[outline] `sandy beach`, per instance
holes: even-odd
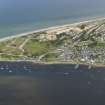
[[[6,37],[0,39],[0,42],[4,41],[15,38],[23,36],[25,36],[35,33],[40,32],[54,30],[52,31],[56,30],[55,31],[62,28],[70,27],[71,25],[71,27],[74,26],[85,23],[97,21],[104,20],[105,18],[105,17],[102,17],[98,18],[94,18],[83,21],[77,22],[71,24],[59,25],[51,27],[41,29],[32,31],[30,32],[23,33],[19,34],[13,35]]]

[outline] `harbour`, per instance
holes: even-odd
[[[7,105],[13,105],[18,103],[20,105],[31,105],[35,104],[40,105],[60,105],[58,104],[65,105],[71,105],[69,104],[75,105],[79,104],[92,105],[94,104],[97,105],[101,102],[104,101],[105,91],[103,87],[105,86],[105,68],[103,67],[88,69],[88,66],[80,65],[79,66],[79,67],[75,69],[75,65],[65,64],[42,65],[25,62],[0,62],[0,94],[1,92],[0,99],[0,104]],[[4,98],[7,97],[9,98]]]

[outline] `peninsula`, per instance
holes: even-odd
[[[103,18],[99,18],[101,19],[96,19],[88,21],[80,22],[77,23],[60,26],[53,27],[36,31],[31,32],[18,35],[1,39],[0,42],[0,60],[3,61],[33,61],[37,63],[38,62],[50,63],[51,62],[58,62],[73,63],[96,65],[104,65],[105,63],[105,19]]]

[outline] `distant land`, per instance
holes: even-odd
[[[37,63],[43,63],[47,64],[54,63],[63,63],[78,64],[98,65],[105,65],[105,19],[103,16],[102,18],[92,19],[92,20],[80,22],[72,24],[69,24],[58,26],[48,28],[35,31],[9,37],[4,38],[0,40],[0,60],[3,61],[31,61]]]

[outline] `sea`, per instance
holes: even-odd
[[[80,64],[78,68],[75,68],[75,65],[65,64],[52,64],[46,65],[42,64],[38,64],[27,62],[0,62],[0,105],[105,105],[105,67],[95,67],[89,68],[89,67],[85,65],[81,65]]]
[[[27,62],[11,62],[1,61],[0,64],[0,105],[105,105],[105,67],[93,67],[91,68],[85,65],[80,65],[77,69],[75,65],[67,64],[52,64],[46,65],[42,64],[38,64]],[[105,0],[0,0],[0,38],[2,38],[35,30],[49,27],[58,25],[62,25],[70,23],[72,23],[89,19],[96,17],[104,17],[105,15]]]
[[[35,30],[49,27],[58,25],[62,25],[70,23],[79,22],[77,21],[87,20],[96,17],[104,17],[105,15],[105,0],[0,0],[0,38],[1,38],[18,34],[29,32]]]

